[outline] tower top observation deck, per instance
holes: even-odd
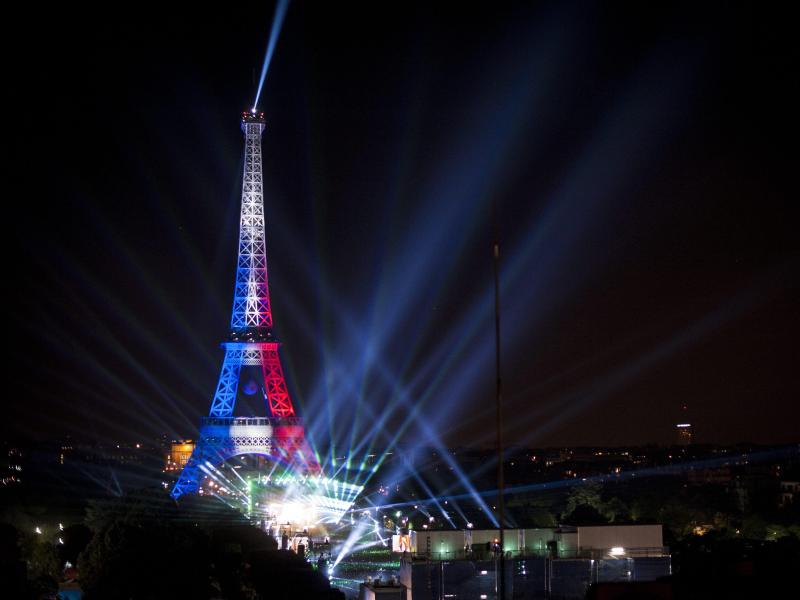
[[[264,113],[255,109],[252,109],[248,111],[243,111],[241,117],[242,125],[250,124],[252,123],[265,124]]]

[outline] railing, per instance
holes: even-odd
[[[556,553],[552,553],[547,549],[525,548],[521,550],[508,550],[504,553],[507,559],[543,558],[568,559],[582,558],[583,559],[608,560],[647,557],[669,556],[669,547],[656,547],[624,548],[624,553],[613,552],[617,548],[561,549]],[[438,561],[461,560],[492,560],[500,555],[492,550],[481,547],[470,550],[463,549],[452,551],[427,551],[422,550],[412,553],[406,553],[406,556],[416,560],[434,560]]]
[[[280,418],[270,417],[203,417],[201,420],[201,427],[208,426],[274,426],[303,426],[303,419],[300,417],[284,417]]]
[[[618,559],[629,558],[650,557],[667,556],[670,554],[669,547],[663,546],[661,547],[637,547],[625,548],[623,553],[615,552],[616,548],[586,548],[581,550],[578,557],[582,558],[603,559]]]

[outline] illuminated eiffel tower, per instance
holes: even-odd
[[[249,454],[261,455],[285,465],[299,474],[319,474],[321,468],[305,439],[303,420],[297,416],[285,382],[279,355],[279,343],[273,333],[267,271],[261,140],[265,125],[263,113],[242,113],[241,126],[245,136],[245,157],[241,207],[238,257],[230,336],[223,344],[225,355],[220,375],[208,417],[202,419],[198,443],[171,492],[173,499],[197,490],[207,470],[232,457]],[[247,396],[264,397],[269,415],[262,417],[239,417],[233,415],[237,400]]]

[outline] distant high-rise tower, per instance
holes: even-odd
[[[285,382],[279,356],[279,344],[272,331],[272,318],[268,285],[261,149],[261,138],[265,125],[263,113],[244,112],[240,121],[245,137],[245,157],[241,206],[238,256],[230,335],[223,345],[225,356],[209,415],[202,420],[199,440],[172,491],[173,498],[198,490],[205,470],[231,457],[246,454],[259,454],[298,471],[317,473],[320,467],[305,439],[302,419],[297,416]],[[268,408],[268,417],[234,417],[233,413],[237,402],[249,397],[263,399]]]
[[[676,425],[677,438],[676,439],[678,445],[688,446],[692,443],[693,439],[693,429],[691,424],[687,423],[681,423]]]
[[[689,411],[687,403],[681,406],[681,423],[676,424],[676,445],[687,446],[693,443],[693,429],[688,417],[689,417]]]

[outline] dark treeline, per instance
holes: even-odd
[[[0,561],[2,565],[2,579],[15,598],[40,598],[57,591],[58,583],[70,578],[78,578],[86,600],[106,600],[172,598],[222,598],[234,600],[255,600],[265,598],[302,598],[337,599],[345,596],[330,587],[328,579],[314,567],[291,552],[278,550],[274,539],[246,522],[240,513],[228,508],[213,498],[191,497],[178,506],[163,489],[151,488],[129,493],[119,498],[89,501],[83,522],[60,527],[20,506],[5,507],[0,528]]]

